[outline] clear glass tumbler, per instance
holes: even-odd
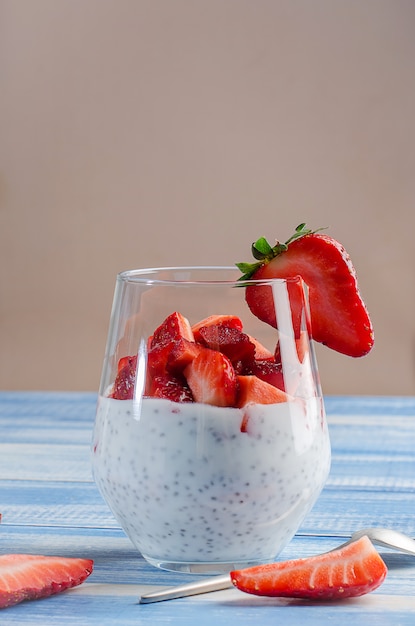
[[[330,465],[330,444],[313,344],[310,338],[310,322],[306,288],[301,278],[240,282],[238,269],[223,267],[179,267],[125,271],[117,278],[93,436],[92,455],[94,477],[99,490],[128,537],[148,562],[165,569],[205,574],[224,573],[237,568],[273,561],[295,534],[318,497],[326,481]],[[246,300],[246,289],[259,286],[273,303],[275,325],[266,324],[252,314]]]

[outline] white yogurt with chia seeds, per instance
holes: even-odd
[[[145,558],[156,565],[183,571],[228,571],[233,568],[273,560],[292,538],[319,495],[328,475],[330,463],[330,443],[322,402],[318,397],[272,405],[253,405],[244,409],[222,408],[196,403],[177,403],[155,398],[144,398],[141,405],[135,401],[99,397],[93,441],[93,463],[94,477],[98,487],[125,532]],[[246,433],[241,431],[243,416],[248,414]]]

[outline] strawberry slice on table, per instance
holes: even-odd
[[[199,353],[184,370],[184,375],[191,390],[195,401],[221,407],[230,406],[234,406],[237,392],[237,380],[235,372],[231,362],[225,355],[216,351],[203,347]]]
[[[331,237],[306,228],[305,224],[299,224],[294,235],[284,243],[277,242],[273,247],[263,238],[258,239],[252,246],[252,252],[257,261],[251,264],[238,262],[237,267],[243,272],[242,281],[301,277],[308,286],[312,333],[314,339],[341,353],[355,357],[363,356],[371,350],[374,342],[373,330],[369,315],[358,289],[356,273],[349,256],[342,245]],[[277,323],[271,287],[266,285],[248,283],[246,287],[246,300],[252,312],[260,319],[275,327]],[[291,297],[294,326],[298,323],[298,313],[300,307],[293,283]]]
[[[27,600],[36,599],[52,595],[81,584],[93,572],[93,560],[87,559],[64,557],[17,554],[0,555],[0,608],[5,608]]]
[[[231,572],[230,576],[233,584],[239,589],[250,594],[266,596],[301,598],[320,600],[335,600],[360,596],[375,590],[385,579],[387,572],[387,567],[366,535],[355,542],[331,552],[312,557],[268,564]]]

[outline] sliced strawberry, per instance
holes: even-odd
[[[239,408],[243,408],[248,405],[259,404],[274,404],[288,401],[289,397],[285,392],[262,380],[253,375],[245,375],[243,376],[237,376],[238,384],[238,390],[236,406]],[[241,432],[247,432],[249,419],[250,417],[248,413],[244,413],[241,425]]]
[[[190,360],[190,343],[195,347],[193,333],[188,321],[181,313],[175,312],[166,318],[153,334],[150,341],[147,358],[147,370],[146,395],[152,395],[151,388],[154,378],[167,376],[171,373],[180,373],[187,363],[186,359]],[[181,359],[180,360],[175,368],[175,358]],[[170,355],[175,351],[176,358]]]
[[[304,331],[300,331],[298,335],[295,339],[297,356],[300,363],[303,363],[306,355],[309,351],[309,337],[308,333]],[[278,342],[275,349],[274,358],[277,363],[281,363],[282,356],[281,355],[281,350],[280,343]]]
[[[369,539],[365,536],[357,541],[337,550],[313,557],[268,564],[231,572],[232,583],[241,590],[251,594],[280,597],[291,597],[323,600],[340,599],[364,595],[379,587],[388,572],[385,564]]]
[[[134,357],[129,356],[125,356],[125,357],[120,358],[117,365],[117,372],[119,373],[125,368],[127,368],[131,366],[130,360]]]
[[[255,360],[262,361],[274,361],[274,356],[271,351],[262,344],[256,339],[248,334],[250,341],[254,344],[255,348]]]
[[[309,351],[309,342],[308,335],[305,331],[301,331],[299,336],[296,340],[296,344],[297,354],[300,362],[303,363],[306,355]]]
[[[212,315],[191,326],[194,336],[195,341],[200,341],[199,331],[202,327],[219,326],[223,326],[236,329],[242,331],[243,327],[242,320],[241,322],[240,318],[234,315]]]
[[[137,361],[137,356],[127,356],[120,359],[118,365],[118,372],[116,377],[111,395],[112,398],[123,400],[133,398],[135,385]]]
[[[374,343],[373,328],[366,308],[358,290],[356,273],[349,256],[341,244],[331,237],[310,231],[302,223],[297,229],[295,235],[284,244],[277,243],[273,248],[263,237],[253,245],[254,256],[260,260],[254,264],[236,264],[244,273],[243,279],[266,279],[302,277],[309,289],[312,335],[314,339],[341,353],[356,357],[363,356],[370,351]],[[257,317],[273,326],[278,326],[271,286],[254,284],[246,287],[246,300],[251,310]],[[301,303],[294,292],[291,296],[295,332],[298,325],[301,312]]]
[[[81,584],[93,572],[93,561],[88,559],[20,554],[7,554],[0,556],[0,608],[8,607],[23,601],[45,597],[52,595]]]
[[[152,378],[159,375],[163,375],[166,373],[167,363],[170,354],[173,348],[175,342],[171,342],[167,344],[157,344],[152,348],[148,351],[147,358],[147,372],[148,376]]]
[[[260,379],[257,376],[251,375],[245,376],[237,376],[238,384],[238,393],[236,405],[237,407],[241,408],[249,404],[273,404],[287,401],[289,397],[287,395],[284,391],[265,381]]]
[[[199,328],[199,332],[200,342],[210,349],[219,351],[226,355],[233,363],[249,363],[253,361],[255,357],[255,345],[250,340],[248,335],[235,328],[222,325],[212,325]]]
[[[187,341],[194,341],[194,336],[189,322],[180,312],[174,312],[168,316],[154,332],[150,345],[151,349],[157,345],[165,345],[184,337]]]
[[[261,361],[255,361],[251,366],[250,373],[269,384],[281,390],[285,390],[283,369],[281,364],[274,361],[266,360]]]
[[[185,380],[182,377],[170,375],[164,375],[160,376],[157,376],[151,379],[146,390],[146,396],[167,399],[176,402],[193,402],[193,396],[191,391]]]
[[[166,366],[167,370],[172,373],[182,373],[184,369],[199,353],[203,348],[198,343],[181,338],[175,342],[168,355]]]
[[[217,406],[233,406],[236,399],[237,385],[237,381],[235,372],[231,362],[224,354],[204,347],[201,351],[184,370],[185,377],[194,397],[194,401]]]

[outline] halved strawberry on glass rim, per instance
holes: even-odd
[[[243,272],[242,281],[246,281],[246,301],[252,312],[260,319],[274,327],[278,326],[271,287],[250,281],[281,278],[288,279],[300,276],[308,286],[312,333],[313,339],[341,353],[355,357],[365,356],[373,347],[374,339],[373,328],[365,305],[360,294],[357,283],[357,276],[349,255],[341,244],[332,237],[307,229],[305,224],[300,224],[293,235],[284,243],[278,242],[272,247],[263,236],[252,245],[252,253],[257,261],[253,263],[236,263],[237,267]],[[295,284],[288,283],[293,311],[300,310],[296,305]],[[294,312],[294,329],[299,324]]]

